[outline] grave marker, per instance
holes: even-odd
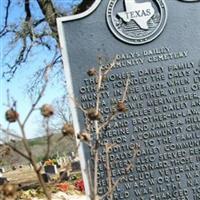
[[[58,174],[57,166],[55,165],[47,165],[43,167],[45,168],[44,169],[45,173],[50,174]]]
[[[0,173],[5,173],[5,168],[4,167],[0,167]]]
[[[0,185],[2,185],[8,182],[7,178],[5,177],[0,177]]]
[[[101,109],[103,116],[108,116],[111,111],[110,107],[115,105],[122,96],[126,79],[130,79],[127,96],[125,102],[128,109],[127,113],[119,113],[107,129],[101,135],[101,144],[114,144],[109,153],[110,171],[113,181],[118,183],[112,194],[114,199],[138,200],[185,199],[194,200],[199,199],[200,167],[200,30],[200,0],[195,0],[96,0],[92,7],[83,13],[58,19],[58,26],[68,86],[68,91],[71,96],[77,98],[81,106],[86,110],[95,105],[95,77],[89,77],[86,72],[93,67],[98,68],[97,56],[110,61],[116,58],[115,65],[110,73],[108,74],[101,92]],[[86,191],[89,195],[92,189],[89,185],[89,170],[91,166],[91,155],[86,145],[82,144],[79,150],[81,160],[82,170],[85,182]],[[100,151],[98,173],[98,190],[100,197],[106,194],[108,186],[108,173],[105,167],[105,153]],[[75,102],[71,100],[74,125],[77,134],[85,129],[83,113],[76,107]],[[135,145],[141,146],[134,158],[133,151]],[[132,164],[134,168],[127,168]],[[109,199],[105,195],[104,200]]]
[[[49,183],[49,182],[51,179],[50,175],[47,173],[43,173],[41,174],[43,179],[45,183]]]
[[[63,181],[68,181],[70,176],[70,175],[69,171],[65,170],[66,171],[60,171],[59,176],[60,174],[60,180]]]
[[[79,171],[81,170],[80,163],[80,161],[72,161],[71,164],[72,172]]]

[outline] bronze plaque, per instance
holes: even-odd
[[[200,200],[200,194],[200,1],[168,0],[97,0],[89,10],[82,14],[58,19],[58,24],[68,86],[69,96],[76,98],[82,108],[86,111],[95,105],[97,96],[95,92],[96,82],[94,77],[88,76],[87,71],[94,67],[98,70],[99,64],[96,57],[101,57],[103,65],[116,58],[114,66],[105,78],[100,93],[100,106],[101,118],[100,123],[110,116],[112,109],[121,98],[128,78],[129,80],[128,89],[125,101],[127,112],[118,112],[100,134],[100,139],[96,148],[99,148],[98,165],[98,195],[104,199],[122,200]],[[95,184],[90,184],[90,179],[94,177],[92,170],[94,166],[90,150],[87,145],[81,143],[80,149],[82,169],[88,197],[91,193]],[[76,132],[79,133],[85,129],[85,119],[83,113],[73,101],[71,105]],[[110,145],[109,151],[105,153],[105,145]],[[114,189],[108,194],[108,187]],[[109,160],[109,166],[106,165],[106,160]]]

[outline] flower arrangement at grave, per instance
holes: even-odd
[[[76,181],[74,185],[75,185],[75,189],[79,191],[84,192],[85,190],[84,183],[82,179],[80,179]]]
[[[67,192],[69,188],[69,184],[67,183],[60,183],[56,185],[57,189],[63,192]]]
[[[53,165],[57,165],[58,164],[56,160],[54,159],[49,159],[45,161],[45,166]]]

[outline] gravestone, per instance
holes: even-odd
[[[8,182],[7,178],[5,177],[0,177],[0,185],[2,185]]]
[[[62,171],[58,174],[60,174],[60,180],[63,181],[68,181],[70,176],[70,173],[69,172],[65,170],[66,171]]]
[[[57,166],[55,165],[47,165],[43,167],[45,168],[44,169],[45,173],[50,174],[58,174]]]
[[[45,183],[48,183],[51,179],[50,175],[47,173],[43,173],[41,174],[43,179]]]
[[[5,168],[4,167],[0,167],[0,173],[5,173]]]
[[[109,181],[109,172],[112,179],[111,184],[113,188],[112,196],[114,200],[159,200],[163,199],[168,200],[195,200],[200,199],[200,0],[96,0],[92,7],[83,13],[58,19],[58,26],[68,87],[70,97],[74,125],[77,134],[85,129],[85,121],[83,113],[77,107],[76,99],[85,111],[95,106],[97,96],[95,92],[97,78],[88,76],[87,71],[94,67],[98,71],[99,65],[104,65],[104,70],[114,59],[114,66],[104,80],[100,95],[100,102],[101,114],[105,120],[112,113],[112,109],[122,97],[127,80],[129,79],[128,89],[125,102],[128,111],[118,113],[100,135],[98,166],[98,194],[106,200],[111,198],[107,196]],[[91,153],[86,144],[81,143],[79,150],[83,175],[88,196],[93,189],[89,187],[90,178],[95,175],[90,173],[93,168]],[[105,151],[101,150],[107,144],[111,146],[108,153],[109,171],[105,167],[106,159]],[[101,57],[100,64],[97,57]],[[135,147],[140,147],[136,152]]]
[[[72,161],[76,158],[76,156],[74,152],[69,152],[68,154],[68,158],[71,162]]]
[[[72,160],[71,165],[72,172],[79,171],[81,170],[80,163],[80,161],[73,161]]]

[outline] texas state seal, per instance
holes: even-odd
[[[109,0],[109,1],[106,13],[107,22],[109,27],[111,31],[116,37],[122,41],[127,43],[136,45],[143,44],[150,42],[159,36],[164,29],[167,19],[167,9],[164,0],[143,0],[143,2],[136,2],[139,0]]]

